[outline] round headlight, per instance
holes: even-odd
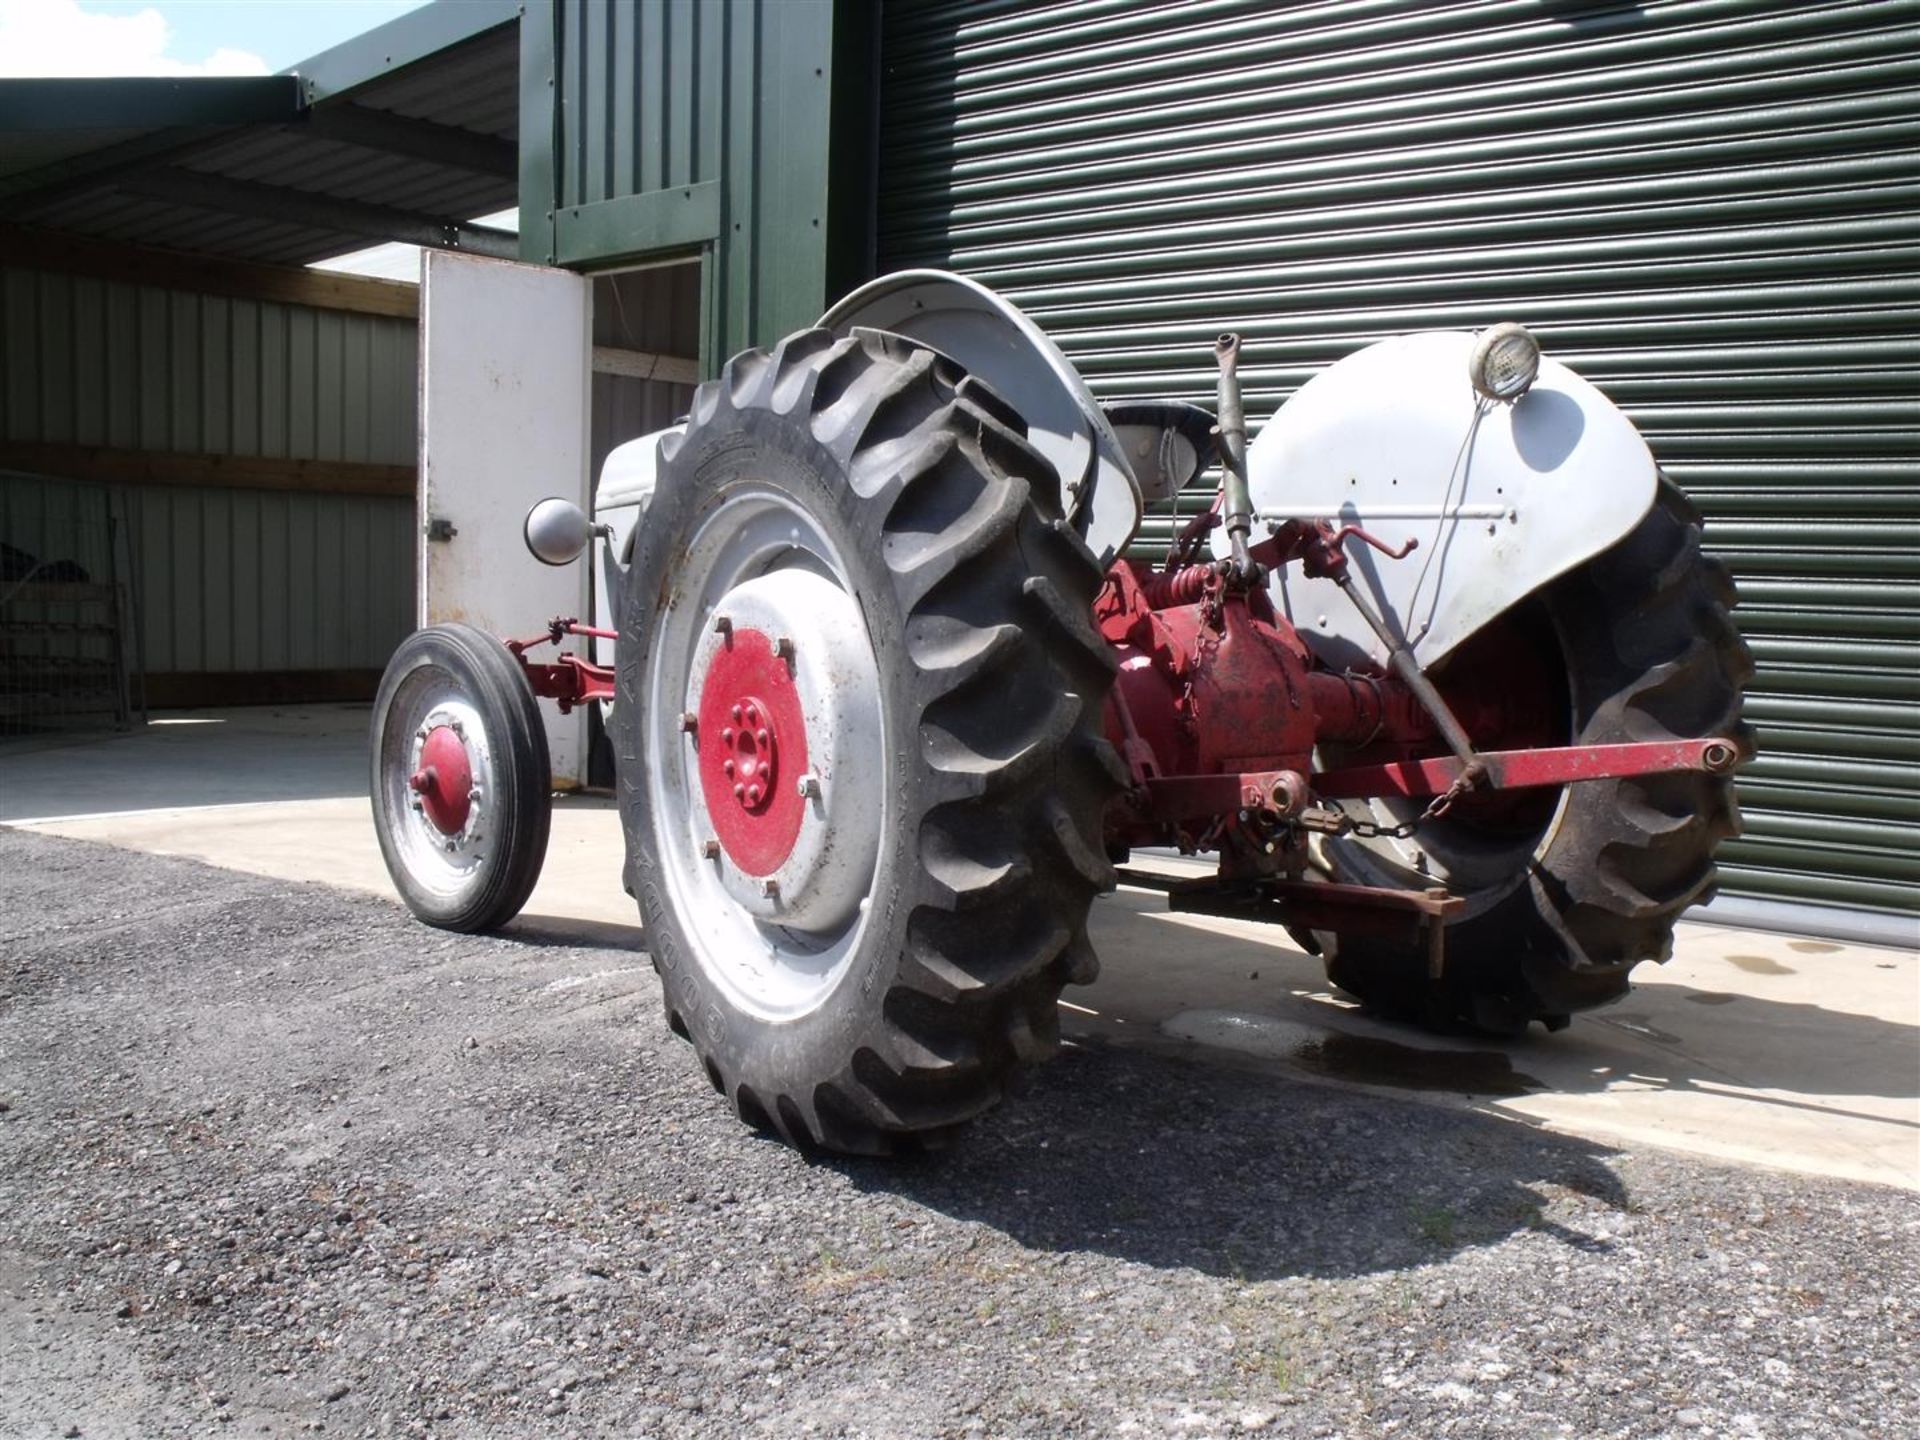
[[[1538,343],[1528,330],[1516,323],[1502,323],[1489,328],[1478,336],[1470,361],[1470,375],[1474,389],[1488,399],[1507,402],[1516,400],[1526,393],[1538,375],[1540,352]]]

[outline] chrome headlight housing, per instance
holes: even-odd
[[[1510,322],[1496,325],[1482,332],[1477,340],[1469,361],[1470,376],[1474,389],[1486,399],[1510,403],[1524,395],[1537,378],[1541,353],[1538,342],[1524,326]]]

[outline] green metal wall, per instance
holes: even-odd
[[[1381,3],[885,0],[882,23],[879,264],[953,267],[1006,291],[1056,337],[1102,396],[1211,398],[1210,338],[1225,328],[1243,332],[1250,414],[1266,414],[1308,376],[1354,348],[1395,332],[1520,320],[1625,408],[1709,518],[1708,540],[1740,580],[1742,623],[1759,665],[1750,703],[1763,754],[1742,779],[1747,836],[1723,851],[1727,893],[1911,911],[1920,908],[1920,282],[1920,4],[1769,4],[1754,0],[1648,0],[1645,4]]]
[[[417,326],[414,320],[218,296],[6,266],[0,268],[0,439],[140,450],[412,465],[416,457]],[[210,486],[127,486],[125,501],[148,672],[379,669],[413,624],[413,500],[381,496],[300,494]],[[15,477],[7,520],[30,538],[41,482]]]
[[[749,344],[767,344],[819,317],[838,279],[866,262],[864,97],[861,8],[810,0],[533,0],[523,21],[521,236],[524,259],[582,269],[601,269],[666,255],[706,253],[704,341],[709,367]],[[836,53],[855,71],[853,80],[835,89]],[[838,172],[856,177],[840,194],[830,182]]]

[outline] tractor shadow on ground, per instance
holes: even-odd
[[[1920,1130],[1907,1110],[1858,1115],[1844,1097],[1912,1099],[1920,1089],[1913,1025],[1763,997],[1752,984],[1736,995],[1662,980],[1556,1034],[1510,1040],[1430,1031],[1370,1015],[1329,991],[1319,961],[1271,938],[1197,928],[1189,917],[1167,915],[1160,897],[1122,892],[1096,907],[1094,936],[1106,967],[1095,986],[1066,992],[1066,1052],[1033,1075],[1024,1093],[980,1122],[949,1151],[906,1166],[846,1163],[846,1173],[861,1187],[904,1194],[943,1213],[985,1224],[1038,1251],[1100,1253],[1159,1267],[1255,1279],[1403,1271],[1532,1229],[1584,1250],[1609,1250],[1614,1215],[1636,1209],[1609,1146],[1552,1131],[1495,1104],[1501,1098],[1546,1093],[1597,1095],[1614,1088],[1739,1100],[1752,1124],[1868,1121],[1882,1137]],[[1193,1044],[1207,1015],[1271,1045]],[[1543,1219],[1547,1202],[1577,1197],[1578,1229]]]
[[[1104,967],[1096,985],[1064,996],[1085,1010],[1068,1021],[1122,1039],[1165,1031],[1199,1040],[1213,1017],[1212,1054],[1231,1054],[1236,1047],[1268,1062],[1328,1079],[1477,1098],[1522,1095],[1530,1092],[1601,1093],[1620,1086],[1737,1096],[1776,1108],[1846,1115],[1853,1112],[1817,1101],[1822,1096],[1867,1096],[1898,1100],[1920,1099],[1920,1029],[1908,1020],[1768,997],[1766,990],[1803,964],[1810,974],[1843,948],[1805,939],[1785,942],[1794,965],[1741,951],[1755,942],[1735,936],[1726,941],[1711,971],[1725,988],[1702,988],[1676,979],[1682,964],[1640,967],[1633,992],[1616,1004],[1575,1016],[1569,1029],[1552,1035],[1537,1026],[1512,1039],[1461,1030],[1442,1032],[1364,1009],[1329,987],[1321,962],[1264,928],[1220,926],[1203,918],[1171,914],[1160,896],[1123,890],[1095,906],[1092,933]],[[1847,963],[1892,972],[1919,968],[1913,955],[1856,947]]]
[[[1609,1217],[1634,1207],[1606,1146],[1549,1133],[1505,1116],[1435,1107],[1296,1081],[1227,1064],[1095,1042],[1071,1047],[1037,1076],[1027,1093],[977,1124],[950,1150],[911,1163],[835,1162],[860,1188],[903,1196],[957,1219],[985,1224],[1034,1250],[1067,1254],[1086,1251],[1168,1270],[1186,1269],[1248,1281],[1406,1271],[1531,1229],[1586,1251],[1610,1251]],[[1543,1209],[1572,1191],[1593,1221],[1584,1231],[1545,1219]]]

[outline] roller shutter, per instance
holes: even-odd
[[[1732,565],[1742,590],[1741,622],[1759,665],[1750,705],[1763,752],[1741,784],[1748,833],[1722,852],[1726,893],[1908,912],[1920,904],[1920,324],[1920,4],[1767,4],[1744,0],[1409,5],[1387,0],[1316,4],[885,0],[877,246],[881,268],[950,266],[1006,291],[1056,337],[1103,397],[1211,397],[1210,338],[1229,327],[1246,336],[1250,415],[1265,415],[1313,372],[1362,344],[1404,330],[1520,320],[1624,407],[1709,518],[1708,543]],[[1160,516],[1142,538],[1163,543],[1171,518]]]

